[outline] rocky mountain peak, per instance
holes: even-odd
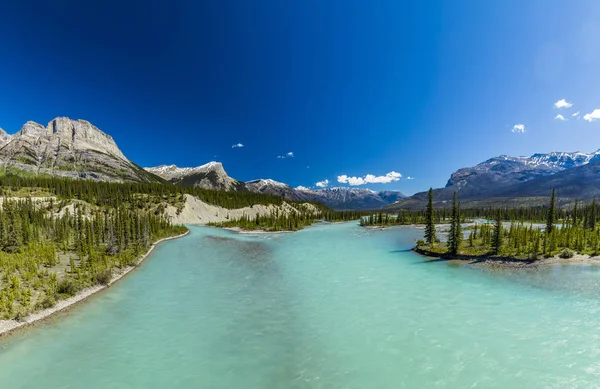
[[[12,138],[13,137],[4,130],[5,129],[0,128],[0,147],[1,147],[7,144]]]
[[[40,124],[33,121],[27,121],[16,135],[17,136],[41,137],[45,135],[46,131],[45,127]]]
[[[120,150],[111,136],[105,133],[89,122],[84,120],[73,120],[66,117],[57,117],[49,122],[46,127],[38,123],[31,121],[26,122],[16,134],[11,136],[4,132],[0,133],[0,163],[17,170],[77,178],[85,178],[109,181],[158,181],[158,177],[148,173],[129,161]]]
[[[170,182],[184,186],[191,186],[210,189],[232,190],[243,186],[243,184],[229,177],[223,167],[222,163],[214,161],[208,162],[210,163],[195,167],[185,167],[181,168],[175,165],[162,165],[155,167],[145,168],[145,170],[158,176]]]

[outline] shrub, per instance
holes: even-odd
[[[42,309],[47,309],[52,307],[56,305],[56,301],[54,297],[52,296],[45,296],[44,298],[39,304]]]
[[[94,279],[94,281],[98,284],[104,285],[108,285],[110,282],[112,278],[112,272],[110,269],[106,269],[95,274]]]
[[[14,318],[15,321],[22,322],[26,320],[27,314],[25,310],[19,310],[15,313]]]
[[[71,280],[66,279],[64,280],[63,280],[58,284],[57,291],[60,294],[71,296],[75,295],[77,293],[78,289],[75,283]]]
[[[566,248],[560,252],[559,257],[565,259],[569,259],[574,257],[575,253],[576,252],[570,249]]]

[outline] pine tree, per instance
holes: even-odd
[[[546,229],[546,233],[549,234],[553,231],[554,227],[555,217],[556,212],[555,209],[555,191],[553,188],[551,196],[550,203],[550,204],[547,215]]]
[[[430,188],[428,194],[428,202],[426,208],[426,215],[425,238],[426,242],[432,247],[434,246],[436,238],[436,234],[434,220],[433,197],[433,190],[434,189]]]
[[[590,209],[588,221],[588,228],[593,231],[595,229],[596,219],[596,201],[595,198],[592,202]]]
[[[496,255],[500,254],[502,245],[502,223],[501,214],[499,210],[498,210],[496,218],[496,222],[494,228],[492,240],[492,252],[495,256]]]
[[[452,255],[457,255],[459,251],[462,240],[462,230],[460,218],[460,205],[459,205],[456,192],[454,192],[453,199],[451,214],[449,235],[448,236],[448,253]]]

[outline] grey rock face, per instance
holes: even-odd
[[[1,147],[7,144],[12,138],[12,136],[6,133],[6,131],[1,128],[0,129],[0,147]]]
[[[224,169],[222,164],[218,162],[210,162],[202,166],[187,168],[180,168],[175,165],[163,165],[151,168],[145,168],[145,170],[162,178],[172,183],[188,187],[195,187],[207,189],[224,190],[244,190],[246,189],[244,184],[228,176]]]
[[[90,123],[83,120],[73,120],[64,117],[60,117],[53,120],[45,127],[37,123],[29,121],[14,135],[9,137],[6,143],[2,143],[3,136],[0,132],[0,164],[8,171],[12,169],[22,170],[40,174],[78,178],[86,178],[107,181],[133,181],[146,182],[159,180],[158,178],[146,172],[125,157],[112,138]]]

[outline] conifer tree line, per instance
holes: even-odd
[[[0,195],[8,194],[21,188],[41,188],[63,199],[79,199],[98,206],[110,206],[115,207],[124,202],[132,204],[137,207],[142,207],[148,200],[146,195],[158,198],[177,198],[182,199],[182,195],[187,194],[194,196],[207,203],[230,209],[246,207],[258,204],[266,205],[270,204],[281,205],[285,199],[279,196],[251,192],[229,191],[222,191],[190,187],[184,187],[168,183],[118,183],[44,176],[43,175],[27,177],[9,174],[0,176]]]
[[[60,206],[52,201],[44,202],[34,201],[30,199],[14,200],[3,198],[0,210],[0,319],[21,318],[33,311],[53,306],[57,300],[71,296],[87,286],[108,283],[116,270],[135,264],[142,253],[146,252],[151,244],[158,239],[183,233],[187,229],[182,226],[174,226],[161,215],[137,209],[125,203],[117,207],[91,207],[80,203],[74,206],[72,213],[68,207],[60,211]]]
[[[273,211],[267,216],[254,216],[244,215],[240,218],[228,220],[223,222],[209,223],[210,226],[225,227],[238,227],[244,230],[283,231],[295,231],[311,225],[316,222],[322,221],[331,222],[340,222],[360,219],[363,213],[356,211],[333,211],[322,205],[314,206],[316,205],[307,206],[304,204],[293,204],[299,212],[281,212],[277,209]]]
[[[469,236],[464,243],[461,228],[461,210],[455,193],[449,221],[450,225],[446,244],[435,246],[436,240],[431,238],[431,231],[435,231],[435,223],[427,217],[423,241],[418,242],[418,246],[427,250],[440,253],[475,255],[493,255],[527,259],[536,259],[558,255],[564,258],[570,258],[576,253],[592,255],[600,255],[600,228],[596,227],[598,215],[598,205],[595,200],[583,205],[577,200],[572,207],[559,209],[556,205],[557,201],[556,193],[553,189],[548,206],[517,210],[496,209],[493,219],[488,210],[476,216],[489,220],[483,223],[475,223],[466,227]],[[506,215],[533,215],[532,220],[506,219]],[[432,202],[426,206],[426,214],[431,213]]]

